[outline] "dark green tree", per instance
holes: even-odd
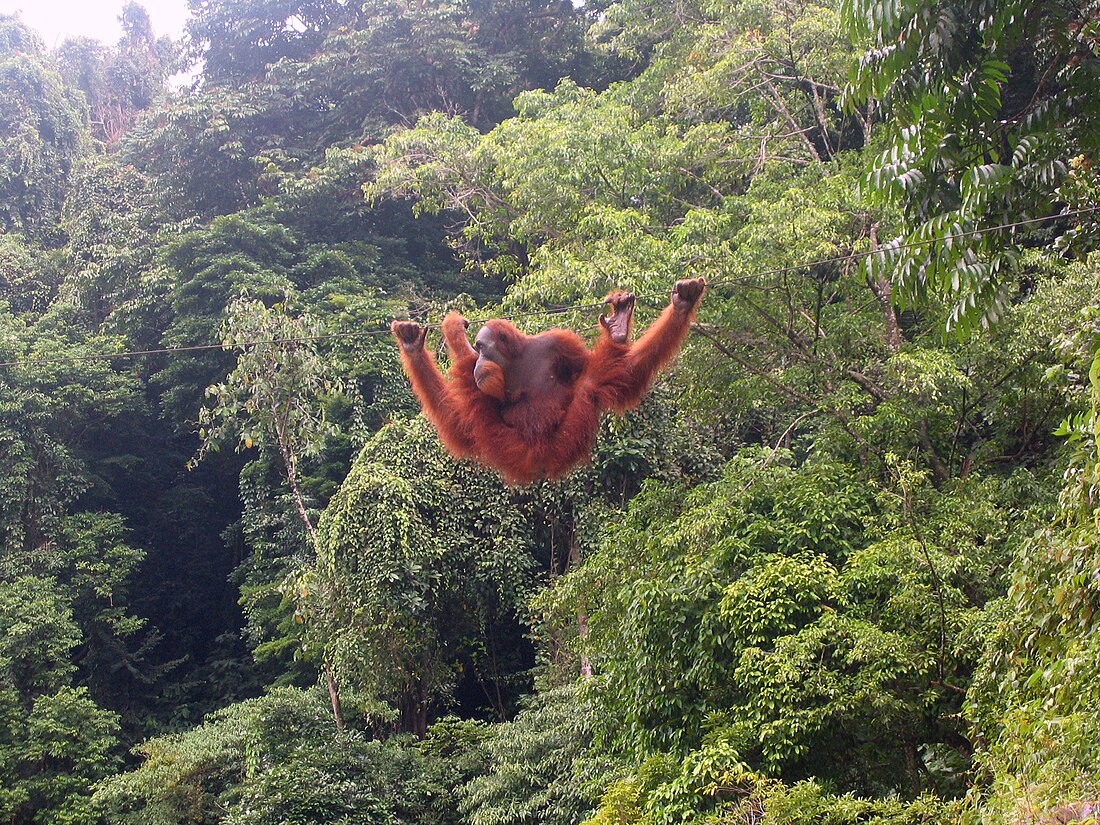
[[[581,821],[594,810],[593,780],[601,774],[599,760],[590,756],[595,736],[595,719],[599,704],[590,699],[581,685],[566,685],[542,692],[528,700],[514,719],[494,727],[484,744],[487,761],[486,770],[461,788],[462,809],[471,825],[564,825]]]
[[[988,612],[989,633],[982,664],[968,695],[967,712],[984,746],[977,757],[983,770],[973,799],[985,817],[1056,815],[1079,820],[1091,815],[1085,807],[1096,791],[1097,744],[1091,733],[1096,724],[1097,690],[1097,626],[1100,604],[1095,583],[1100,564],[1100,532],[1097,527],[1100,414],[1100,308],[1096,300],[1100,263],[1094,253],[1087,261],[1071,266],[1064,282],[1047,284],[1034,298],[1036,321],[1064,362],[1050,374],[1075,405],[1058,430],[1066,439],[1067,458],[1059,500],[1049,520],[1018,546],[1010,568],[1011,588]]]
[[[82,639],[67,602],[51,579],[27,575],[0,579],[0,811],[0,815],[15,825],[48,822],[67,822],[91,825],[99,820],[90,800],[94,782],[108,775],[116,764],[118,717],[96,705],[85,688],[72,686],[73,666],[69,657]]]
[[[849,95],[853,101],[881,100],[889,119],[889,145],[873,164],[869,180],[872,191],[905,209],[905,228],[867,261],[871,271],[893,279],[897,299],[909,305],[931,294],[949,303],[948,326],[967,329],[997,321],[1015,295],[1023,267],[1021,248],[1054,245],[1069,249],[1094,248],[1097,241],[1095,162],[1100,131],[1100,107],[1093,92],[1100,67],[1096,47],[1096,10],[1090,3],[953,0],[924,4],[854,0],[843,6],[843,19],[855,42],[866,49],[852,73]],[[1030,224],[1026,221],[1064,214],[1064,219]]]
[[[517,499],[495,476],[448,459],[426,420],[388,425],[366,445],[319,522],[317,572],[303,577],[299,585],[306,597],[303,612],[311,645],[329,652],[342,683],[372,699],[390,702],[399,712],[399,729],[423,735],[432,716],[455,701],[455,689],[467,671],[484,694],[484,703],[499,717],[506,715],[518,685],[513,681],[524,662],[515,625],[532,582],[531,530]]]
[[[484,736],[481,725],[456,722],[438,724],[421,743],[404,736],[381,741],[354,731],[336,733],[323,693],[284,688],[224,709],[186,733],[151,740],[142,745],[143,764],[99,785],[95,803],[111,825],[210,825],[308,825],[319,822],[343,822],[361,825],[390,822],[412,825],[457,825],[455,789],[479,766],[478,742]]]

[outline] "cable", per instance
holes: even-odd
[[[128,351],[113,353],[101,353],[65,356],[51,356],[6,362],[0,362],[0,367],[7,367],[46,363],[106,360],[116,358],[137,357],[164,354],[171,354],[228,349],[224,344],[207,344]],[[386,329],[336,333],[290,338],[258,340],[242,342],[238,345],[243,347],[305,342],[344,337],[359,337],[383,334],[390,332]]]
[[[876,250],[854,252],[793,265],[762,270],[731,278],[708,281],[707,290],[717,287],[773,275],[803,270],[821,265],[845,262],[871,256],[886,251],[890,252],[965,237],[1098,212],[1100,205],[1038,218],[1024,219],[1010,223],[976,229],[940,237],[883,246]],[[0,362],[0,368],[50,363],[91,361],[228,349],[222,344],[207,344],[83,355],[55,356]],[[301,343],[342,338],[356,338],[390,334],[388,328],[289,338],[246,341],[233,345],[238,348],[293,343]],[[603,308],[604,301],[545,308],[540,310],[495,317],[513,320],[529,317],[560,314],[585,309]],[[637,298],[656,297],[666,293],[638,293]],[[490,318],[470,320],[469,324],[483,324]],[[430,328],[439,327],[438,322],[424,325]]]
[[[4,362],[0,362],[0,368],[48,363],[93,361],[121,358],[229,349],[224,344],[203,344],[108,353],[98,353],[82,355],[49,356]],[[331,339],[369,337],[377,335],[390,335],[389,326],[381,329],[364,330],[328,333],[312,336],[253,340],[236,343],[231,348],[237,348],[318,341]],[[604,302],[588,304],[579,304],[562,307],[552,307],[537,311],[509,315],[508,319],[557,314],[582,309],[604,307]],[[490,318],[470,320],[469,324],[483,324]],[[423,325],[429,328],[439,327],[437,322]]]

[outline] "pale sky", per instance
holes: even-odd
[[[67,37],[84,36],[92,37],[114,46],[122,34],[117,19],[126,0],[0,0],[0,14],[20,13],[21,20],[39,33],[48,49],[57,48]],[[137,0],[149,12],[155,36],[167,35],[179,39],[189,15],[186,0]]]

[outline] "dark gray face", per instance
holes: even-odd
[[[483,358],[503,366],[503,358],[498,345],[496,336],[488,326],[483,326],[476,335],[473,347],[478,354],[479,361]]]
[[[474,348],[477,354],[477,360],[474,367],[474,380],[480,389],[488,391],[484,385],[487,375],[486,365],[490,362],[504,369],[506,364],[506,360],[498,344],[496,336],[489,327],[485,326],[480,329],[475,338]]]

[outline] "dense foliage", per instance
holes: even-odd
[[[181,41],[158,36],[140,4],[123,4],[118,44],[75,38],[50,51],[17,17],[0,16],[0,818],[12,825],[322,825],[532,825],[1056,823],[1096,818],[1100,785],[1100,251],[1100,11],[1094,2],[835,0],[364,0],[201,0]],[[651,321],[680,277],[706,277],[710,284],[684,355],[635,413],[602,422],[592,462],[562,481],[510,488],[485,469],[449,458],[412,397],[387,327],[395,316],[433,324],[453,308],[476,320],[504,314],[531,332],[555,324],[593,330],[598,299],[614,287],[637,291],[639,325]]]

